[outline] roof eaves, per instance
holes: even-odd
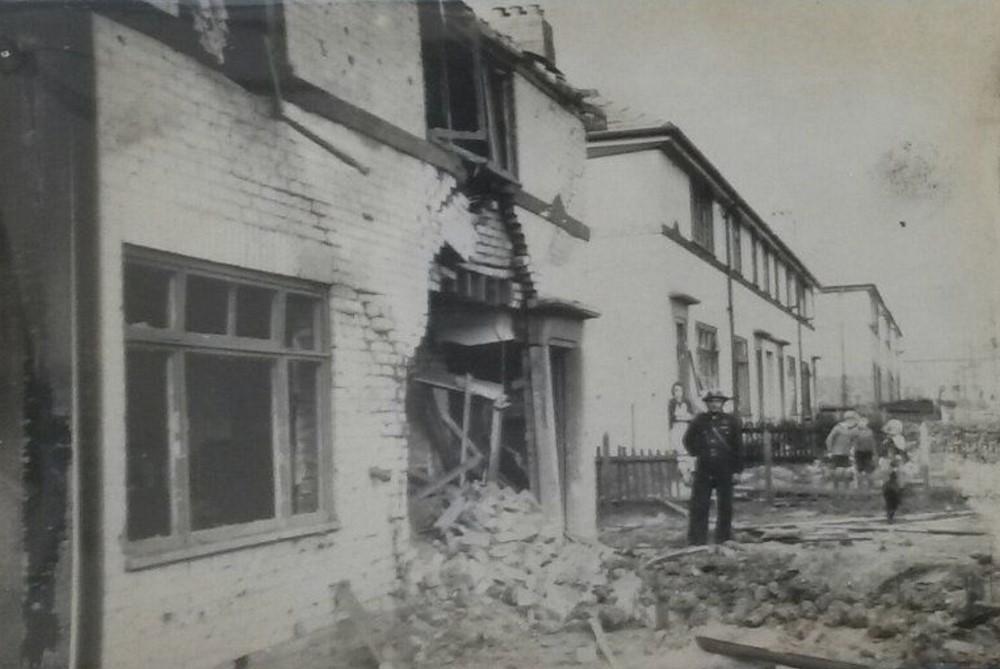
[[[676,141],[689,156],[681,156],[687,158],[705,172],[739,209],[748,215],[772,242],[791,259],[801,273],[815,286],[821,286],[820,282],[797,256],[767,224],[759,214],[751,207],[713,164],[678,126],[671,123],[623,129],[593,131],[587,132],[587,140],[591,142],[653,138],[659,137]]]

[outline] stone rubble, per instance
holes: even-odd
[[[413,614],[404,616],[408,632],[406,644],[396,643],[398,654],[417,666],[432,666],[460,653],[463,648],[489,643],[489,634],[476,634],[454,620],[474,621],[478,618],[504,619],[502,624],[548,634],[575,627],[589,630],[589,617],[596,616],[608,632],[632,625],[655,626],[655,607],[652,595],[636,572],[637,560],[598,543],[565,537],[561,529],[548,522],[530,492],[475,482],[447,490],[448,502],[433,529],[436,537],[419,545],[408,556],[403,597]],[[577,653],[580,663],[592,657],[592,647],[583,647]]]
[[[842,628],[862,629],[873,644],[896,642],[895,646],[881,649],[904,660],[997,662],[1000,658],[1000,620],[989,619],[967,630],[957,624],[974,608],[981,594],[985,565],[979,564],[937,566],[899,574],[874,592],[860,593],[847,588],[834,589],[818,574],[806,575],[793,566],[795,554],[747,547],[740,551],[720,551],[715,554],[694,554],[656,565],[645,577],[656,598],[661,627],[695,628],[712,620],[747,628],[774,627],[783,629],[792,639],[803,641],[824,634],[823,629]]]

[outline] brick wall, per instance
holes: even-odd
[[[285,15],[289,57],[293,70],[304,79],[421,137],[425,135],[423,80],[416,4],[412,2],[303,0],[285,3]]]
[[[360,599],[377,606],[396,585],[397,553],[405,544],[405,370],[426,326],[428,268],[440,245],[442,223],[467,216],[465,199],[455,195],[453,179],[422,163],[316,117],[289,108],[288,113],[371,170],[367,177],[268,115],[269,104],[161,44],[102,18],[95,25],[100,168],[102,330],[106,539],[105,667],[210,667],[334,622],[333,587],[348,578]],[[127,571],[122,544],[125,520],[125,478],[121,261],[124,242],[218,262],[330,284],[332,348],[333,490],[341,529],[327,534],[266,544],[137,571]],[[379,28],[364,23],[370,7],[358,6],[348,26],[354,35]],[[373,465],[392,470],[391,482],[378,482],[368,475]],[[308,55],[301,45],[294,60],[305,72]],[[388,64],[386,70],[409,72],[415,64]]]

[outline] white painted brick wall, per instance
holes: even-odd
[[[514,90],[516,135],[518,147],[518,176],[526,191],[548,203],[559,195],[567,211],[578,218],[583,218],[586,212],[585,191],[583,184],[586,159],[585,133],[582,121],[520,75],[515,75]]]
[[[381,1],[369,0],[294,0],[284,5],[289,56],[294,71],[312,83],[421,137],[425,135],[423,80],[416,3],[405,0]]]
[[[404,367],[425,331],[429,266],[441,243],[441,221],[466,215],[464,197],[453,197],[454,179],[422,163],[302,111],[295,118],[372,169],[366,177],[268,115],[269,104],[161,44],[100,17],[95,27],[99,135],[103,321],[106,558],[105,667],[210,667],[334,622],[332,586],[348,578],[361,600],[377,606],[396,585],[393,535],[406,541]],[[125,527],[124,380],[121,316],[121,258],[123,242],[331,285],[332,397],[335,510],[343,527],[329,534],[269,544],[139,571],[126,571],[121,541]],[[374,482],[367,473],[373,465],[393,471],[391,483]]]

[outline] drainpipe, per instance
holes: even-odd
[[[733,273],[732,260],[733,252],[731,248],[732,238],[732,209],[725,218],[725,230],[727,297],[727,307],[730,335],[731,381],[734,414],[739,414],[740,402],[746,398],[738,398],[736,353],[735,344],[735,324],[733,294]]]
[[[804,421],[806,412],[802,400],[804,396],[803,381],[801,371],[802,366],[804,362],[803,356],[802,333],[802,327],[804,294],[799,296],[796,312],[797,330],[797,347],[798,351],[797,362],[799,368],[794,371],[797,381],[796,386],[799,390],[796,400],[798,404],[798,409],[800,416],[800,423]]]

